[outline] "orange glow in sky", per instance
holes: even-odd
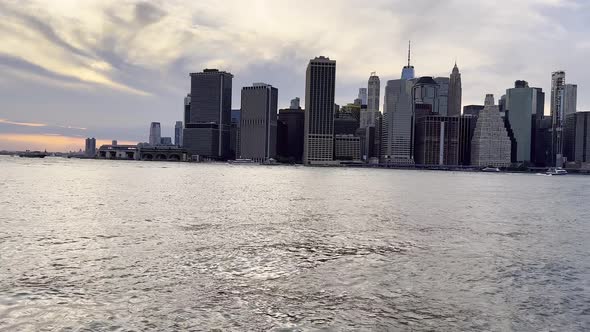
[[[83,150],[85,146],[85,138],[81,137],[47,134],[24,134],[0,133],[0,150],[33,150],[57,152],[63,152]],[[104,144],[111,144],[111,140],[105,140],[97,139],[97,149]],[[133,145],[138,143],[136,142],[122,141],[118,141],[119,144],[128,144]]]

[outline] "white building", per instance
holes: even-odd
[[[490,166],[497,167],[506,167],[511,165],[511,142],[503,120],[500,115],[499,108],[495,103],[493,95],[489,94],[486,97],[484,109],[479,114],[471,145],[471,163],[473,166],[484,167]]]
[[[401,164],[414,164],[413,153],[413,138],[412,134],[413,130],[413,107],[411,91],[413,86],[413,81],[402,79],[388,81],[385,91],[385,105],[383,122],[382,139],[382,158],[384,163]]]

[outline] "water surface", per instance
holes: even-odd
[[[557,177],[529,175],[360,169],[353,169],[80,160],[49,158],[38,160],[0,156],[0,331],[174,331],[178,330],[273,331],[584,331],[590,329],[590,177],[572,175]]]

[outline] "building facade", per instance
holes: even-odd
[[[306,73],[305,123],[304,146],[304,164],[316,164],[329,163],[333,160],[334,134],[334,108],[336,69],[336,61],[330,59],[326,57],[317,57],[309,62]]]
[[[563,165],[566,160],[564,157],[564,136],[563,138],[566,115],[575,113],[577,109],[577,85],[571,84],[567,84],[565,79],[566,75],[564,71],[557,71],[552,73],[551,96],[551,115],[552,123],[551,134],[552,138],[551,147],[551,152],[552,164],[559,167]]]
[[[508,167],[511,163],[511,142],[498,108],[495,104],[493,95],[487,95],[485,104],[483,109],[478,116],[471,144],[471,163],[473,166],[484,167],[490,166],[497,167]]]
[[[294,109],[283,109],[279,110],[278,121],[279,127],[277,141],[277,151],[278,159],[283,162],[294,163],[302,163],[303,159],[304,141],[304,128],[305,124],[304,115],[304,111],[298,107]]]
[[[85,143],[85,156],[90,157],[95,157],[96,155],[96,139],[94,138],[86,138]]]
[[[531,88],[526,81],[516,81],[514,88],[506,89],[506,95],[505,116],[514,137],[515,151],[515,155],[512,159],[512,163],[525,164],[535,163],[535,142],[536,138],[535,127],[535,119],[544,115],[544,109],[545,95],[541,88]]]
[[[240,150],[240,141],[241,111],[240,109],[236,109],[231,111],[230,130],[230,158],[236,159],[241,155]]]
[[[584,163],[590,163],[590,111],[585,111],[583,112],[578,112],[567,115],[564,130],[564,154],[569,162]]]
[[[462,90],[461,75],[458,68],[456,62],[455,65],[450,76],[449,86],[448,101],[448,116],[457,116],[461,114],[462,94]]]
[[[381,148],[382,162],[392,164],[409,165],[414,164],[413,155],[413,108],[411,92],[414,81],[403,79],[388,81],[385,90],[385,108],[383,116],[383,124],[381,144]]]
[[[352,135],[335,135],[334,146],[335,144],[335,159],[337,160],[346,161],[350,160],[355,161],[361,161],[361,142],[359,137]]]
[[[270,85],[262,83],[256,83],[249,87],[242,88],[241,97],[240,154],[240,158],[250,159],[260,162],[265,162],[276,157],[277,116],[278,90]]]
[[[153,146],[157,146],[157,145],[161,144],[161,126],[159,122],[152,122],[150,126],[149,140],[149,144]]]
[[[202,72],[190,74],[191,80],[190,108],[183,134],[183,146],[191,157],[198,156],[202,159],[210,159],[223,160],[231,157],[229,152],[230,140],[231,103],[232,95],[232,74],[214,69],[206,69]]]
[[[468,116],[454,116],[454,117],[435,115],[429,115],[416,118],[415,131],[415,147],[414,159],[417,165],[435,165],[458,166],[465,166],[470,165],[471,141],[475,127],[475,118]]]
[[[450,79],[447,77],[437,77],[433,79],[438,85],[438,114],[441,116],[448,116],[449,98]],[[461,114],[457,114],[457,116],[459,115]]]
[[[175,145],[179,147],[182,147],[183,135],[182,137],[183,131],[183,122],[181,121],[176,121],[175,125],[175,129],[174,144]]]

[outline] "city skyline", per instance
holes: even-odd
[[[498,97],[517,80],[527,80],[532,85],[551,92],[551,72],[563,70],[567,73],[567,81],[578,85],[578,110],[590,109],[588,92],[590,72],[582,59],[590,55],[590,46],[583,37],[588,30],[583,25],[589,4],[578,1],[523,1],[506,7],[500,2],[484,4],[459,1],[455,4],[437,4],[427,13],[419,9],[432,6],[428,0],[410,6],[397,1],[376,1],[366,6],[357,1],[344,1],[315,4],[305,27],[281,27],[281,20],[306,15],[311,2],[283,2],[279,4],[263,1],[254,4],[261,26],[253,26],[237,15],[247,9],[243,3],[227,1],[212,8],[207,0],[196,5],[180,1],[165,2],[130,2],[123,4],[105,1],[91,1],[82,6],[72,1],[57,1],[49,8],[41,2],[31,1],[25,4],[13,2],[0,4],[4,13],[0,32],[6,41],[0,48],[0,95],[0,149],[37,148],[40,144],[54,150],[76,150],[84,147],[84,137],[97,137],[97,141],[146,142],[145,127],[154,121],[162,123],[162,136],[172,136],[175,122],[183,119],[182,99],[189,90],[186,73],[211,68],[232,72],[235,76],[231,107],[239,106],[239,88],[260,81],[268,82],[279,89],[279,109],[288,106],[290,98],[299,97],[304,104],[305,65],[313,56],[324,55],[339,62],[336,80],[336,103],[343,105],[353,100],[371,72],[376,72],[382,80],[380,106],[383,107],[385,82],[399,78],[399,69],[406,63],[407,40],[412,39],[412,64],[416,66],[416,76],[449,76],[456,58],[462,74],[463,105],[480,104],[482,94],[493,93]],[[457,15],[456,23],[442,27],[436,22],[426,27],[412,22],[416,15]],[[344,16],[332,17],[326,13],[337,11],[343,15],[354,12],[358,18],[372,17],[365,26],[346,27],[339,22]],[[327,16],[340,28],[331,30],[324,20]],[[357,49],[369,47],[370,51],[360,57]],[[514,17],[515,13],[525,11],[532,14],[525,17]],[[545,99],[545,114],[549,113],[549,98]],[[156,33],[175,38],[158,38],[153,42]]]

